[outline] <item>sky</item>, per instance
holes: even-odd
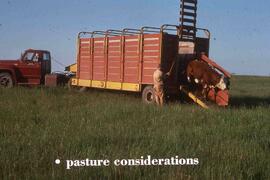
[[[89,31],[113,29],[134,28],[139,28],[143,26],[155,26],[159,27],[163,24],[173,24],[177,25],[179,22],[179,4],[180,0],[76,0],[0,0],[0,59],[17,59],[24,50],[28,48],[50,50],[54,59],[53,66],[53,70],[64,70],[64,67],[55,61],[61,62],[65,66],[76,62],[76,40],[77,34],[81,31]],[[229,71],[236,74],[251,75],[265,75],[270,76],[270,13],[269,9],[270,5],[270,0],[259,0],[255,1],[249,0],[198,0],[198,21],[197,26],[209,29],[212,34],[210,53],[210,57],[223,67]]]

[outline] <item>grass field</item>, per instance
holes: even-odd
[[[270,78],[237,76],[232,78],[231,97],[231,104],[229,108],[225,109],[216,108],[208,110],[204,110],[192,104],[171,104],[162,108],[142,104],[140,96],[94,90],[84,93],[69,92],[65,89],[27,88],[0,89],[0,179],[270,179]],[[107,159],[111,160],[118,159],[138,158],[149,155],[155,158],[163,158],[175,156],[186,158],[199,158],[200,163],[196,166],[149,166],[127,167],[116,167],[112,165],[108,167],[80,167],[66,170],[65,160],[72,159]],[[62,161],[59,166],[53,162],[58,158]]]

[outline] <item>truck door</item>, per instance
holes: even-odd
[[[45,80],[45,76],[46,74],[50,74],[51,72],[51,60],[50,53],[48,52],[43,52],[42,58],[40,62],[41,62],[41,83],[44,84]]]
[[[18,74],[18,84],[33,85],[38,85],[40,84],[41,74],[41,64],[38,60],[39,56],[36,52],[32,51],[28,51],[30,52],[25,52],[19,64],[18,65],[16,70]]]

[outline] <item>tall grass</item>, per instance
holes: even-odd
[[[232,83],[232,106],[226,109],[215,108],[208,110],[203,110],[195,105],[183,104],[171,104],[162,108],[142,104],[141,99],[136,95],[120,93],[106,92],[94,90],[84,93],[69,92],[65,89],[29,88],[0,89],[0,179],[135,179],[270,179],[270,173],[270,101],[270,78],[240,77],[234,77]],[[199,158],[200,164],[196,166],[149,166],[127,167],[116,167],[112,165],[108,167],[83,167],[66,170],[65,160],[72,159],[108,159],[112,161],[118,159],[138,158],[149,155],[155,158],[163,158],[175,156],[186,158],[194,157]],[[53,162],[58,158],[62,161],[59,166]]]

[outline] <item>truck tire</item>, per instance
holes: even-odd
[[[10,74],[8,73],[0,73],[0,87],[8,88],[12,88],[14,84],[13,85],[13,80]]]
[[[153,86],[146,86],[143,91],[142,94],[142,99],[144,103],[149,104],[154,104],[155,102],[155,95]]]

